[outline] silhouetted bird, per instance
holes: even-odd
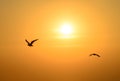
[[[94,54],[90,54],[90,56],[94,56],[92,55],[100,57],[100,55],[93,53]]]
[[[32,40],[34,41],[28,42],[25,38],[26,43],[27,41],[28,46],[33,46],[33,43],[39,39]]]

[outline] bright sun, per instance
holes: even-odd
[[[72,26],[69,24],[63,24],[61,27],[60,32],[65,35],[72,34],[73,30],[72,32]]]

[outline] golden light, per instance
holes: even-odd
[[[60,32],[65,35],[67,35],[72,34],[73,30],[71,25],[69,24],[63,24],[61,27]]]

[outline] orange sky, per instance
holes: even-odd
[[[42,1],[34,0],[25,0],[17,1],[11,0],[13,1],[6,0],[6,2],[1,0],[0,3],[0,11],[1,9],[0,18],[1,16],[0,23],[0,35],[1,39],[0,54],[0,67],[1,73],[0,81],[62,81],[114,81],[118,81],[120,80],[119,76],[120,60],[119,61],[120,55],[120,50],[119,52],[120,47],[119,40],[120,42],[119,32],[120,28],[119,27],[119,3],[117,0],[116,1],[108,0],[110,1],[104,0],[91,1],[85,0],[60,0],[62,1],[54,0],[53,1],[47,0]],[[73,31],[66,39],[65,35],[59,32],[61,26],[65,23],[71,24]],[[39,39],[34,45],[34,47],[28,47],[24,39],[32,40],[37,38]],[[88,56],[92,53],[97,53],[101,55],[101,58],[93,57]]]

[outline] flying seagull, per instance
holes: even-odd
[[[32,40],[31,42],[28,42],[25,38],[26,43],[27,41],[28,46],[33,46],[33,43],[39,39]]]
[[[96,56],[100,57],[101,56],[95,53],[91,54],[90,55],[90,56],[94,56],[92,55]]]

